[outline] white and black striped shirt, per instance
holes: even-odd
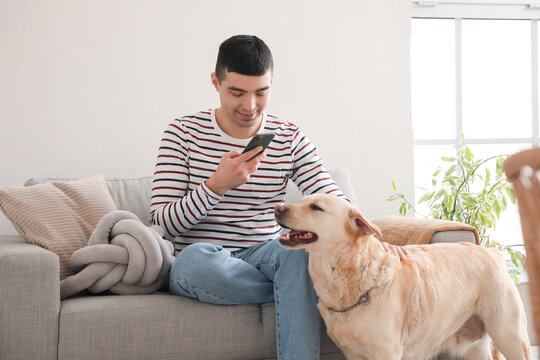
[[[274,220],[274,206],[283,203],[288,179],[293,180],[305,196],[314,193],[332,193],[340,197],[344,196],[324,167],[312,143],[294,124],[264,113],[260,132],[272,132],[276,135],[267,149],[267,156],[245,184],[230,190],[222,197],[215,194],[204,183],[216,170],[222,155],[233,150],[242,151],[250,140],[232,138],[220,129],[215,118],[215,109],[177,119],[166,128],[160,147],[153,182],[151,205],[151,222],[162,226],[169,235],[175,238],[176,253],[191,243],[203,242],[218,244],[232,251],[277,238],[282,229]]]

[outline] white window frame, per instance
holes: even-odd
[[[538,20],[540,16],[540,1],[504,0],[464,0],[442,1],[422,1],[412,0],[412,18],[442,18],[455,19],[455,31],[456,37],[455,41],[456,83],[456,120],[455,135],[453,139],[414,139],[414,145],[456,145],[463,141],[462,137],[463,129],[462,106],[462,56],[461,52],[462,46],[461,28],[463,19],[503,19],[526,20],[531,21],[531,104],[532,108],[531,125],[531,137],[525,138],[493,138],[483,139],[465,138],[465,144],[529,144],[536,148],[540,145],[539,132],[539,115],[538,52]]]
[[[540,0],[531,0],[527,1],[521,0],[450,0],[448,1],[412,0],[412,17],[437,18],[461,18],[490,19],[523,19],[527,20],[540,19]]]
[[[539,45],[538,22],[540,18],[540,0],[529,1],[517,0],[476,0],[426,1],[412,0],[412,18],[428,18],[455,19],[456,49],[455,53],[456,61],[456,119],[455,138],[439,140],[433,139],[414,139],[414,146],[423,145],[457,145],[463,142],[467,144],[527,144],[536,147],[540,147],[539,130],[539,86],[538,82],[539,68],[538,49]],[[532,108],[531,119],[531,138],[504,138],[498,139],[494,138],[482,139],[462,138],[463,121],[462,114],[462,66],[461,62],[462,36],[461,30],[463,19],[520,20],[531,20],[531,104]],[[522,274],[522,281],[526,280],[526,275]]]

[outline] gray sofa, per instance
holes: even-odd
[[[56,255],[44,249],[26,242],[20,236],[0,236],[0,359],[244,359],[276,359],[275,310],[273,303],[239,306],[220,306],[201,303],[188,298],[170,295],[166,290],[149,295],[87,295],[72,297],[61,301],[59,287],[59,261]],[[136,179],[120,179],[106,180],[109,190],[118,208],[131,211],[147,222],[150,199],[151,177]],[[474,241],[474,235],[466,230],[434,234],[432,242],[459,241]],[[345,359],[341,353],[326,335],[324,328],[321,343],[321,359]],[[356,199],[347,173],[334,169],[331,174],[354,204]],[[287,189],[287,202],[297,202],[300,198],[299,191],[292,186]],[[33,180],[26,185],[38,182]]]

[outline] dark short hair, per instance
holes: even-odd
[[[273,71],[273,60],[271,52],[267,45],[263,41],[257,37],[252,35],[236,35],[226,40],[220,45],[216,65],[215,72],[220,83],[226,78],[226,72],[235,72],[243,75],[260,76],[265,74],[268,70]]]

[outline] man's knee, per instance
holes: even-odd
[[[179,253],[171,268],[171,278],[190,280],[195,279],[200,275],[208,274],[208,269],[211,269],[223,249],[221,246],[205,243],[198,243],[187,246]]]
[[[207,243],[195,243],[197,244],[192,244],[183,249],[179,254],[178,257],[181,257],[183,261],[197,261],[200,259],[208,260],[206,259],[215,255],[224,249],[221,246]]]
[[[307,268],[309,260],[309,254],[303,249],[292,250],[288,250],[279,245],[280,246],[276,249],[280,265],[284,265],[291,266],[295,267],[299,269]]]
[[[302,250],[294,250],[288,251],[287,255],[286,256],[286,261],[292,262],[298,266],[303,267],[307,267],[309,260],[309,255],[305,250],[301,249]]]
[[[303,249],[287,249],[280,245],[279,240],[280,239],[276,239],[272,245],[275,246],[275,250],[277,253],[279,258],[283,261],[285,260],[294,262],[303,263],[307,264],[309,258],[309,254]]]

